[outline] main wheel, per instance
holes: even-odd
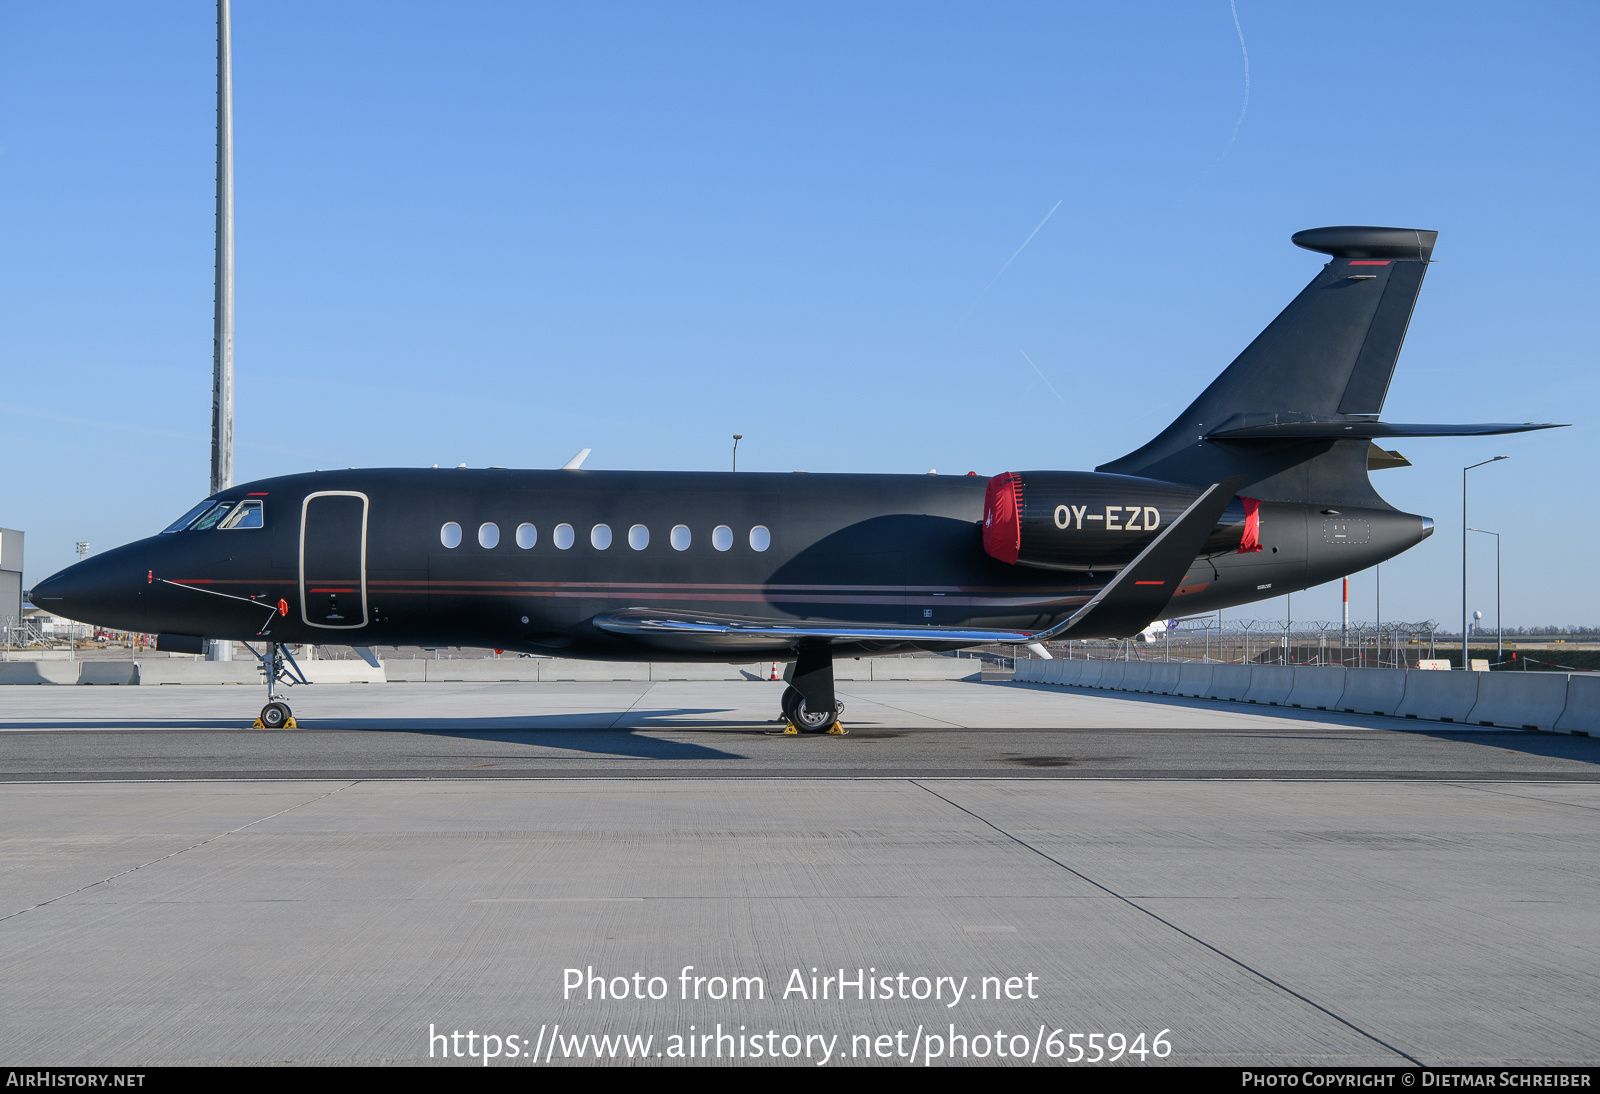
[[[834,709],[824,712],[812,712],[807,709],[804,699],[801,698],[790,713],[790,720],[802,733],[826,733],[838,719],[838,715],[842,708],[842,703],[834,703]]]
[[[796,723],[795,710],[802,699],[800,691],[789,685],[785,690],[780,701],[780,710],[785,722]]]
[[[273,702],[266,705],[259,714],[259,719],[264,727],[271,729],[281,728],[292,718],[292,713],[288,705],[280,702]]]

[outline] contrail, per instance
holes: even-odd
[[[1250,77],[1248,53],[1237,13],[1235,0],[1229,0],[1230,9],[1241,49],[1244,66],[1244,97],[1240,112],[1229,140],[1223,151],[1194,181],[1179,201],[1187,197],[1226,157],[1235,143],[1248,109],[1250,90]]]
[[[1248,53],[1237,13],[1235,0],[1229,0],[1231,12],[1240,44],[1244,67],[1244,80],[1245,84],[1243,104],[1232,135],[1227,147],[1217,162],[1227,155],[1236,139],[1248,108],[1250,89],[1250,78]]]
[[[1030,365],[1056,397],[1070,410],[1070,406],[1045,376],[1039,368],[1025,352],[1019,350],[1024,358]]]
[[[963,321],[969,316],[987,292],[1025,248],[1063,202],[1064,198],[1056,203],[991,280],[977,296],[958,322]]]

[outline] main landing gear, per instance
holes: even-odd
[[[797,659],[784,673],[789,685],[785,690],[780,703],[785,724],[784,735],[812,734],[844,735],[848,732],[838,718],[844,706],[835,699],[831,648],[825,645],[816,647],[802,646]]]
[[[281,680],[288,686],[308,682],[291,655],[280,643],[272,642],[265,652],[259,652],[247,643],[245,645],[260,663],[260,670],[267,680],[268,701],[251,728],[264,729],[293,729],[298,728],[290,706],[277,698],[276,684]]]

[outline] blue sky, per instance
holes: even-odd
[[[347,465],[556,466],[585,446],[594,468],[723,469],[736,431],[742,469],[921,473],[1091,467],[1139,446],[1181,410],[1318,270],[1319,258],[1287,241],[1301,227],[1363,222],[1439,229],[1441,238],[1384,413],[1393,421],[1561,420],[1574,428],[1506,439],[1403,441],[1414,466],[1373,477],[1393,505],[1436,518],[1440,533],[1383,569],[1385,618],[1459,618],[1461,467],[1503,452],[1514,459],[1473,472],[1473,524],[1505,533],[1507,624],[1600,623],[1594,586],[1597,230],[1600,10],[1589,4],[1277,5],[1217,2],[1132,5],[305,4],[238,0],[234,9],[239,479]],[[205,493],[209,459],[214,173],[214,4],[6,4],[0,10],[0,413],[7,445],[0,524],[28,532],[29,583],[70,562],[76,539],[102,549],[156,531]],[[1493,619],[1493,541],[1474,536],[1473,603]],[[1336,586],[1296,596],[1296,618],[1336,618]],[[1352,580],[1353,617],[1372,617],[1370,571]],[[1239,614],[1282,617],[1281,599]]]

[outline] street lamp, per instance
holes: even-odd
[[[1463,561],[1462,627],[1463,671],[1471,668],[1468,640],[1467,573],[1467,545],[1468,541],[1467,508],[1467,472],[1477,467],[1507,459],[1510,456],[1500,455],[1473,465],[1469,465],[1463,468]]]
[[[743,436],[742,434],[733,434],[733,456],[732,469],[735,473],[737,470],[737,447],[739,442]]]
[[[1500,533],[1469,527],[1468,531],[1494,536],[1496,540],[1496,589],[1497,663],[1503,660],[1503,632],[1501,620],[1501,570]]]

